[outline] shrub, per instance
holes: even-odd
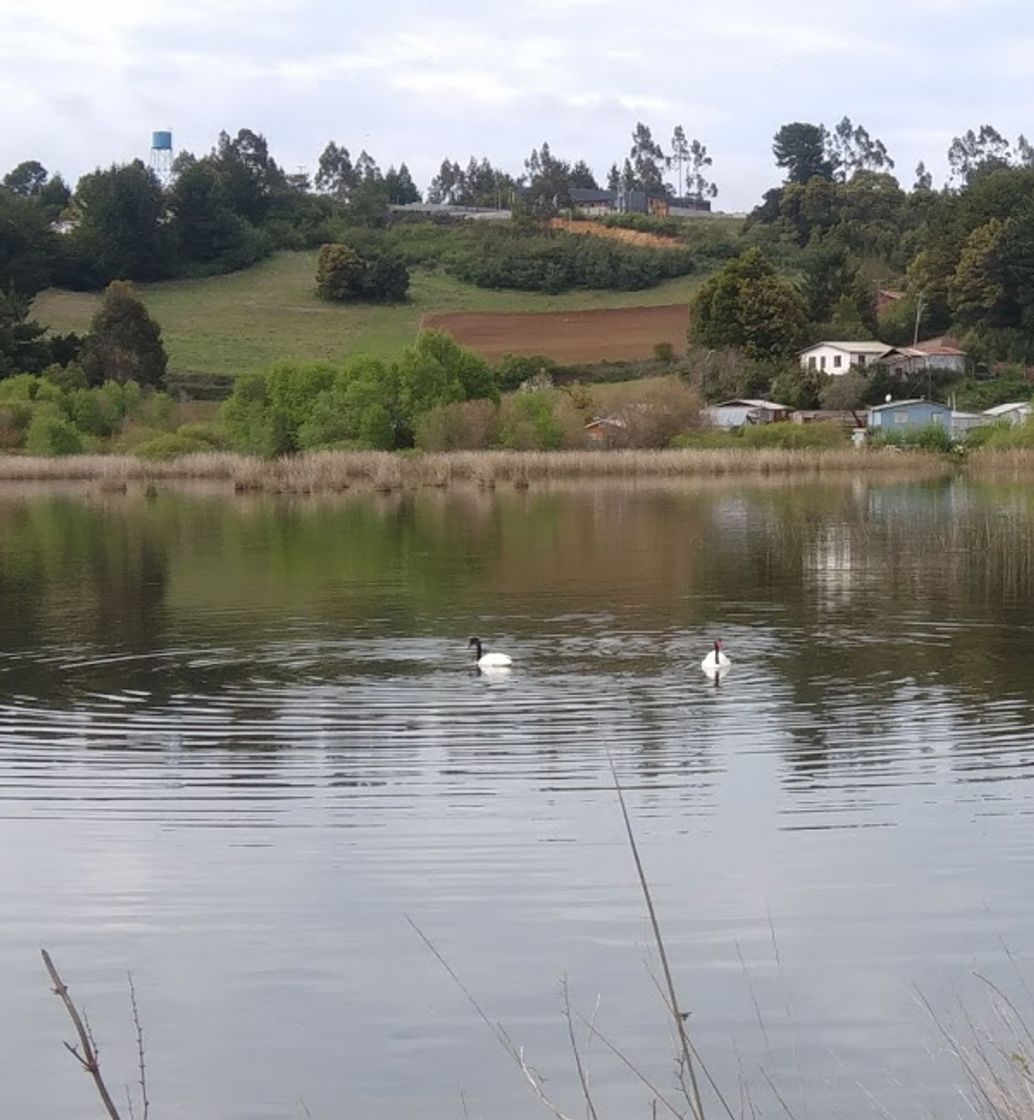
[[[895,446],[930,451],[947,452],[952,449],[952,441],[950,431],[942,424],[931,424],[911,430],[893,430],[877,432],[870,440],[871,446]]]
[[[749,448],[775,448],[791,450],[809,448],[834,448],[844,446],[849,440],[849,434],[838,425],[829,423],[795,424],[790,421],[769,424],[746,426],[740,434],[740,445]]]
[[[175,458],[183,455],[213,450],[212,445],[206,441],[177,433],[163,433],[137,445],[131,453],[138,457],[153,460],[162,460]]]
[[[31,405],[21,401],[13,401],[5,404],[0,404],[0,451],[12,451],[22,446],[24,442],[26,430],[31,422],[33,413]]]
[[[633,382],[626,386],[616,386],[603,396],[599,410],[604,415],[621,420],[622,427],[615,432],[615,441],[625,446],[640,448],[660,448],[668,446],[675,436],[699,424],[700,402],[698,394],[677,377],[671,376],[639,383]]]
[[[421,415],[416,424],[415,441],[418,448],[428,451],[479,450],[495,446],[499,439],[499,406],[491,400],[479,399],[435,406]]]
[[[994,424],[979,428],[970,433],[968,442],[975,445],[982,445],[997,449],[1034,449],[1034,420],[1029,419],[1023,423],[1016,425],[1005,423]]]
[[[316,278],[318,294],[325,300],[339,302],[353,300],[403,300],[408,292],[410,278],[405,263],[400,257],[378,250],[363,256],[352,246],[341,244],[324,244],[319,253]]]
[[[500,412],[500,442],[503,447],[515,450],[555,450],[561,448],[564,442],[564,430],[554,413],[556,394],[549,391],[517,394],[503,400]]]
[[[494,375],[501,391],[509,391],[517,389],[526,381],[551,379],[557,365],[551,358],[540,355],[505,354],[495,366]]]
[[[339,302],[357,298],[366,264],[358,253],[349,246],[340,244],[327,244],[321,247],[318,258],[316,278],[317,291],[320,297],[328,301]]]
[[[190,422],[182,425],[177,429],[176,434],[181,437],[202,443],[210,450],[220,450],[226,448],[227,442],[225,433],[215,425],[202,422]]]
[[[670,342],[659,342],[654,345],[653,350],[655,359],[666,364],[672,363],[675,357],[674,348]]]
[[[47,456],[57,456],[77,454],[83,451],[82,437],[72,424],[54,411],[47,409],[40,409],[35,414],[28,428],[25,441],[25,449],[30,455]]]

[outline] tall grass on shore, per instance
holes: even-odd
[[[1022,477],[1028,478],[1034,475],[1034,448],[1012,448],[986,447],[973,451],[969,456],[968,461],[971,471],[983,475]]]
[[[271,460],[220,452],[191,454],[163,461],[151,461],[130,456],[0,457],[0,481],[95,481],[104,489],[118,490],[135,481],[186,480],[224,482],[237,490],[304,493],[340,491],[353,487],[389,490],[467,483],[490,487],[500,483],[521,487],[534,483],[577,479],[633,479],[755,475],[785,475],[880,471],[937,474],[947,469],[942,459],[922,452],[864,451],[845,449],[716,449],[526,452],[503,451],[408,453],[349,451],[320,451]]]

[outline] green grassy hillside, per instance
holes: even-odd
[[[380,355],[394,353],[413,339],[423,314],[435,311],[558,311],[605,307],[650,306],[686,302],[702,279],[701,275],[679,278],[642,292],[584,291],[552,296],[530,293],[481,290],[437,273],[414,271],[409,302],[399,305],[330,305],[317,298],[314,288],[316,252],[288,252],[239,273],[196,281],[173,281],[140,286],[152,314],[161,325],[173,372],[234,374],[284,358],[337,359],[360,351]],[[34,317],[56,332],[85,331],[100,298],[97,294],[52,290],[42,293],[35,302]]]

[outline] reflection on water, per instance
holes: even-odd
[[[1034,931],[1031,765],[1034,761],[1034,497],[1027,489],[858,482],[817,485],[588,486],[553,492],[454,491],[310,501],[189,496],[0,497],[0,868],[5,900],[0,959],[9,1010],[0,1023],[3,1115],[65,1119],[84,1114],[89,1087],[59,1046],[66,1027],[47,993],[36,950],[46,943],[88,1006],[110,1068],[133,1078],[124,971],[132,967],[145,1014],[152,1095],[164,1117],[449,1116],[508,1115],[534,1110],[524,1086],[404,919],[411,914],[549,1077],[552,1090],[578,1108],[556,986],[564,974],[586,1014],[601,994],[600,1026],[665,1086],[672,1080],[662,1011],[644,962],[652,953],[607,767],[611,751],[627,792],[696,1039],[721,1083],[775,1109],[766,1074],[800,1117],[869,1111],[957,1113],[956,1076],[910,991],[950,1004],[976,969],[1023,993],[1003,945],[1022,958]],[[647,1108],[645,1093],[616,1062],[594,1053],[595,1084],[617,1113]],[[512,674],[478,674],[465,646],[471,632],[515,656]],[[718,688],[698,667],[718,636],[735,664]]]

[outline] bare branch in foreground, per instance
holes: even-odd
[[[406,914],[406,920],[453,980],[481,1019],[489,1028],[503,1049],[520,1070],[543,1105],[559,1120],[571,1120],[553,1102],[545,1091],[541,1080],[528,1065],[524,1056],[523,1047],[518,1047],[501,1024],[491,1020],[466,985],[434,944],[410,916]]]
[[[88,1028],[70,996],[67,988],[58,973],[49,954],[45,949],[41,949],[41,954],[53,986],[53,991],[62,1001],[75,1029],[81,1050],[65,1041],[64,1046],[75,1057],[82,1067],[93,1079],[96,1089],[110,1120],[122,1120],[102,1077],[97,1056],[97,1051]]]
[[[127,973],[133,1019],[136,1035],[139,1072],[139,1082],[141,1094],[142,1110],[142,1120],[148,1120],[150,1103],[147,1092],[146,1071],[143,1031],[139,1013],[132,973]]]
[[[576,1037],[572,1018],[568,984],[565,976],[562,982],[562,991],[564,1006],[564,1010],[573,1057],[586,1103],[587,1111],[590,1120],[599,1120],[590,1090],[587,1072],[583,1064]]]
[[[679,1007],[672,974],[649,886],[642,863],[619,777],[611,753],[607,748],[607,759],[613,777],[621,811],[641,888],[645,901],[667,988],[667,1001],[672,1013],[677,1037],[680,1044],[682,1057],[689,1076],[692,1091],[691,1108],[696,1120],[704,1120],[703,1107],[684,1019]]]

